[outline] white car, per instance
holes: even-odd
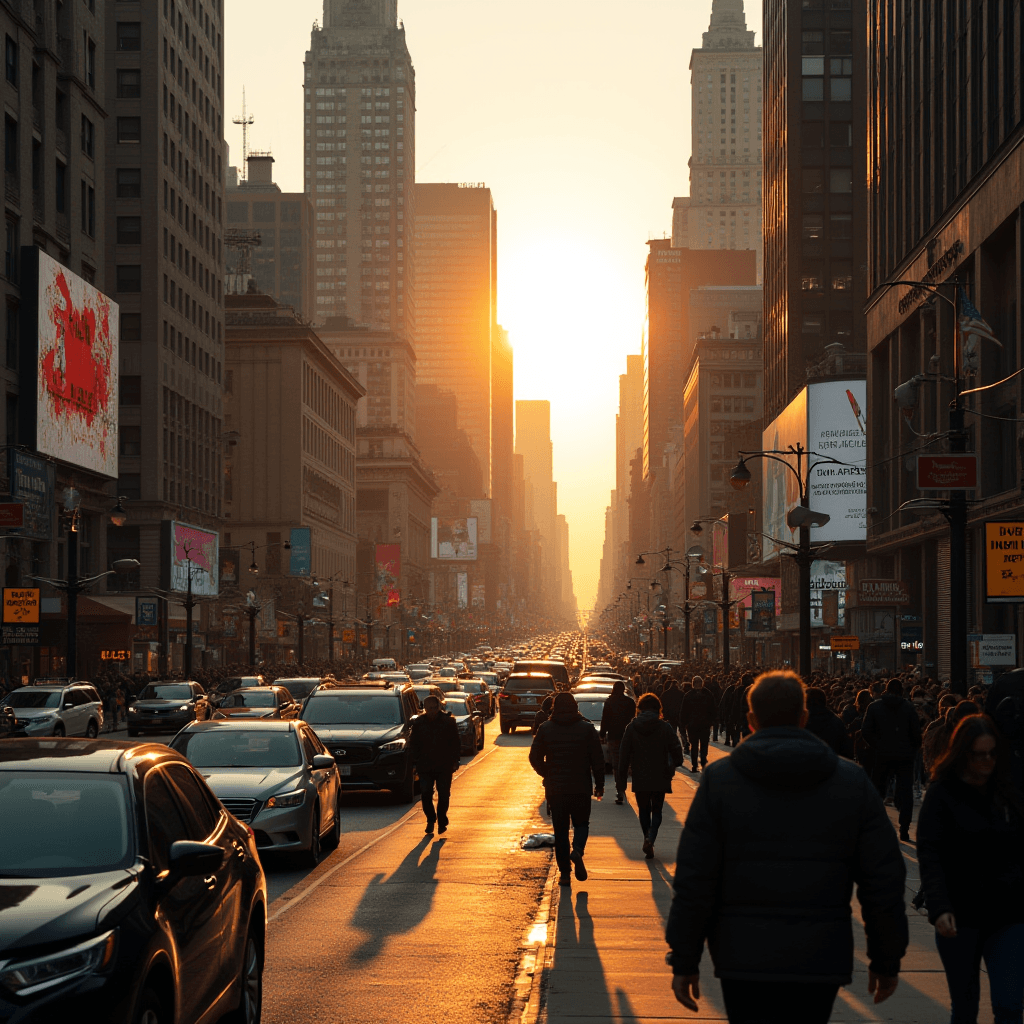
[[[27,737],[46,736],[83,736],[94,739],[102,729],[104,720],[102,699],[95,687],[87,683],[60,684],[56,683],[23,687],[12,692],[3,700],[2,705],[13,709],[17,718],[16,734],[24,733]]]
[[[591,692],[574,692],[580,713],[599,731],[604,707],[611,693]],[[602,740],[602,749],[606,766],[610,764],[610,755],[607,740]]]

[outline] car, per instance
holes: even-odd
[[[334,676],[324,677],[301,677],[276,679],[275,685],[285,687],[296,701],[301,704],[304,699],[318,687],[325,684],[336,682]]]
[[[40,736],[82,736],[94,739],[101,730],[104,722],[103,703],[96,688],[89,683],[79,682],[70,683],[48,682],[20,688],[9,693],[0,706],[13,709],[16,719],[15,732],[31,737]]]
[[[442,693],[447,694],[453,692],[460,691],[465,680],[461,678],[439,677],[430,677],[426,682],[438,688]]]
[[[309,866],[319,863],[322,847],[335,848],[340,841],[342,828],[340,774],[334,759],[310,727],[301,721],[250,720],[227,719],[187,725],[169,744],[202,773],[212,791],[236,818],[253,828],[256,846],[261,854],[299,852]]]
[[[291,719],[299,717],[301,705],[284,686],[275,685],[263,687],[255,687],[236,690],[226,695],[212,717],[216,719]]]
[[[260,674],[250,676],[230,677],[216,683],[207,694],[208,698],[213,706],[217,707],[225,695],[237,689],[256,686],[267,686],[265,677]]]
[[[343,686],[313,693],[303,704],[301,718],[313,728],[338,763],[343,788],[390,791],[400,803],[411,803],[415,793],[416,775],[409,747],[412,723],[422,712],[412,685],[383,683],[376,686],[365,685]]]
[[[567,668],[563,662],[555,660],[516,660],[511,674],[542,673],[550,675],[555,681],[557,689],[568,690],[571,684]]]
[[[176,732],[191,722],[207,720],[212,716],[214,709],[206,696],[204,688],[198,682],[167,680],[147,684],[127,710],[127,732],[130,737],[136,737],[145,732]]]
[[[458,726],[462,754],[471,756],[484,748],[484,718],[477,708],[471,694],[462,692],[447,694],[444,710],[454,718]]]
[[[419,705],[422,706],[427,696],[435,696],[441,703],[443,708],[445,697],[445,692],[435,685],[427,682],[421,683],[412,683],[412,689],[416,696]]]
[[[394,658],[379,658],[373,660],[371,666],[373,670],[382,672],[395,671],[399,668]]]
[[[415,681],[421,679],[427,678],[433,674],[433,668],[428,665],[416,665],[412,666],[407,666],[405,671],[411,681]]]
[[[514,673],[509,676],[498,696],[498,701],[500,728],[503,734],[513,733],[518,726],[525,725],[532,729],[536,713],[545,697],[556,692],[555,680],[550,673],[531,672],[527,673]]]
[[[258,1020],[267,924],[267,885],[251,830],[228,813],[185,759],[164,745],[117,740],[13,739],[0,746],[0,819],[10,824],[0,833],[0,905],[9,909],[0,915],[0,1021],[33,1024],[70,1020],[125,1024],[215,1021],[229,1013],[244,1021]]]
[[[611,694],[616,681],[623,681],[624,691],[626,695],[635,699],[635,694],[631,683],[627,681],[587,677],[583,677],[572,689],[573,694],[586,692]]]
[[[575,694],[579,711],[596,729],[600,730],[601,721],[605,704],[610,696],[610,692],[587,692]],[[602,740],[602,748],[606,766],[610,766],[611,760],[607,740]]]
[[[477,710],[484,716],[489,717],[494,713],[494,707],[496,703],[496,699],[485,681],[475,678],[460,681],[460,690],[472,696]]]

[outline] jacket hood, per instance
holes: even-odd
[[[882,702],[892,709],[900,706],[904,703],[904,698],[898,694],[885,692],[880,698]]]
[[[656,712],[643,712],[636,717],[634,721],[634,727],[637,731],[646,736],[650,736],[658,730],[663,719]]]
[[[560,725],[571,725],[579,721],[584,721],[583,715],[577,711],[572,712],[560,712],[551,716],[550,721]]]
[[[838,764],[838,757],[823,741],[803,728],[791,727],[772,727],[758,730],[740,744],[730,756],[730,761],[742,775],[751,781],[774,789],[807,790],[815,788],[834,774]]]

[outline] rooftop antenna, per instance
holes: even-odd
[[[254,116],[246,113],[246,108],[245,91],[243,86],[243,110],[241,116],[233,118],[233,123],[242,127],[242,162],[240,170],[239,179],[241,182],[247,180],[248,141],[248,127],[254,123]]]

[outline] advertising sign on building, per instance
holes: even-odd
[[[468,573],[459,571],[456,575],[457,605],[459,609],[466,609],[468,606],[469,595],[468,594]]]
[[[385,545],[377,544],[375,552],[375,567],[376,593],[386,595],[387,607],[397,607],[400,602],[401,549],[400,545]]]
[[[1015,634],[984,634],[978,639],[971,639],[970,644],[972,659],[972,667],[1016,666],[1017,662]]]
[[[755,632],[768,632],[775,629],[776,602],[776,595],[774,590],[768,591],[756,591],[751,594],[751,610],[750,631]]]
[[[987,522],[985,527],[986,571],[986,596],[989,603],[1009,603],[1024,602],[1024,522]]]
[[[833,652],[840,651],[859,651],[860,647],[860,641],[858,636],[834,636],[830,637],[830,647]]]
[[[161,525],[166,588],[179,593],[187,593],[190,577],[192,593],[198,596],[217,596],[219,592],[219,533],[180,522],[165,520]]]
[[[978,484],[978,454],[950,454],[932,455],[917,455],[917,489],[928,491],[967,490],[977,489]]]
[[[220,583],[223,588],[236,587],[239,582],[240,550],[236,548],[221,548],[219,560],[220,572]]]
[[[14,503],[0,503],[0,529],[20,529],[24,524],[24,504],[16,502]]]
[[[154,627],[158,625],[158,600],[155,598],[141,597],[136,597],[136,626]]]
[[[477,560],[477,518],[434,517],[431,521],[431,557],[440,560],[473,561]]]
[[[848,588],[846,568],[845,562],[836,562],[819,559],[811,563],[811,620],[812,628],[820,628],[830,624],[845,629],[846,621],[846,592]],[[836,597],[829,602],[829,618],[833,618],[831,611],[835,613],[836,621],[830,622],[826,621],[826,605],[824,594],[835,593]]]
[[[486,601],[486,585],[481,583],[479,584],[474,584],[472,588],[472,599],[471,603],[473,608],[481,609],[485,607]]]
[[[306,577],[310,576],[312,568],[311,533],[310,527],[299,527],[290,529],[290,562],[289,571],[290,575]]]
[[[867,484],[866,475],[866,381],[838,380],[808,385],[764,431],[762,441],[764,450],[779,452],[801,445],[808,454],[799,467],[796,456],[782,456],[792,470],[774,459],[762,459],[764,532],[769,537],[795,545],[799,539],[799,530],[789,529],[787,513],[801,502],[797,469],[801,470],[808,483],[809,505],[812,510],[830,516],[825,526],[811,528],[811,543],[862,541],[866,539]],[[764,556],[766,560],[781,550],[780,545],[765,540]],[[808,457],[813,468],[807,477]],[[821,457],[835,459],[835,463],[824,462]]]
[[[21,451],[11,449],[9,467],[11,496],[14,501],[22,503],[24,507],[21,537],[34,540],[51,540],[53,535],[54,513],[55,473],[53,464]]]
[[[40,641],[40,590],[36,588],[3,588],[3,643],[10,645],[37,645]]]
[[[118,398],[119,308],[107,296],[38,249],[26,246],[21,253],[23,275],[22,292],[25,302],[21,312],[22,400],[27,404],[21,420],[25,442],[40,452],[104,477],[118,477]]]
[[[858,584],[857,599],[860,606],[898,607],[907,605],[912,601],[906,585],[903,581],[890,579],[863,579]]]

